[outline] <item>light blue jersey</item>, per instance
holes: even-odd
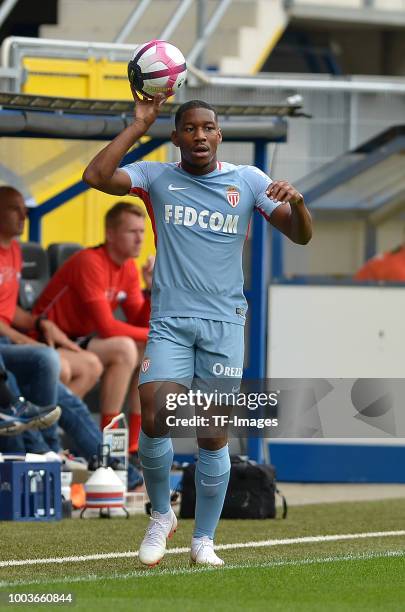
[[[244,325],[247,303],[243,293],[242,249],[247,235],[252,212],[255,208],[268,219],[278,204],[267,197],[265,192],[272,180],[258,168],[218,162],[216,169],[208,174],[197,176],[184,171],[179,164],[141,161],[121,168],[128,173],[132,183],[131,193],[140,197],[145,203],[153,225],[157,247],[157,255],[153,279],[151,320],[157,320],[167,317],[194,317]]]

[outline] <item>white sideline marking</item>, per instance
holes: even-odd
[[[154,571],[149,569],[139,570],[122,574],[118,572],[106,575],[102,575],[90,574],[86,576],[78,576],[62,578],[54,578],[50,580],[45,578],[29,581],[20,580],[9,582],[0,582],[0,588],[5,588],[19,585],[23,586],[47,584],[60,584],[114,580],[120,579],[125,580],[136,578],[155,578],[161,576],[172,576],[210,572],[243,569],[275,568],[289,566],[299,566],[346,561],[355,561],[368,560],[382,558],[392,558],[405,556],[405,551],[385,551],[380,553],[361,553],[330,557],[310,558],[295,560],[276,561],[264,562],[256,564],[240,564],[226,565],[219,568],[202,566],[200,567],[178,568],[170,569],[170,568]]]
[[[215,546],[215,550],[231,550],[235,549],[280,546],[295,544],[317,543],[346,540],[400,536],[405,536],[405,530],[397,531],[368,532],[353,534],[344,534],[320,536],[313,536],[257,541],[219,545]],[[37,559],[13,560],[0,561],[0,568],[5,567],[52,564],[72,563],[95,560],[102,560],[124,558],[133,558],[138,556],[138,551],[129,551],[127,552],[115,552],[76,556],[56,557]],[[166,554],[178,554],[189,553],[190,547],[183,547],[181,548],[174,548],[166,550]]]

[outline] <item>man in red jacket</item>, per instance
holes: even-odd
[[[390,251],[377,255],[366,262],[358,272],[354,276],[355,280],[378,281],[405,282],[405,245],[403,244]]]
[[[100,398],[102,418],[101,426],[105,427],[121,409],[129,388],[130,424],[130,452],[137,452],[140,426],[140,408],[137,376],[149,330],[150,301],[149,292],[152,280],[153,258],[149,258],[142,270],[147,291],[141,292],[139,274],[133,258],[139,256],[145,232],[145,214],[142,208],[132,203],[118,202],[106,213],[105,224],[106,239],[104,244],[79,251],[57,270],[36,303],[35,312],[55,322],[70,338],[75,339],[80,346],[96,354],[104,366]],[[123,309],[127,323],[114,318],[114,311],[119,305]]]

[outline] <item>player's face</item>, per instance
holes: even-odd
[[[22,234],[24,230],[24,226],[27,215],[27,209],[22,195],[17,191],[11,190],[1,193],[0,200],[0,236],[6,239],[11,239]]]
[[[145,229],[145,222],[144,218],[128,212],[123,212],[117,225],[113,228],[107,229],[107,241],[109,245],[122,261],[129,258],[135,258],[139,256],[143,244]]]
[[[172,141],[176,146],[180,148],[182,167],[187,171],[193,174],[205,174],[214,170],[216,166],[217,160],[216,154],[218,145],[222,140],[222,135],[213,111],[205,108],[195,108],[184,112],[177,128],[172,134]]]

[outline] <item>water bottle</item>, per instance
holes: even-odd
[[[45,516],[45,492],[44,481],[43,477],[46,471],[42,470],[37,471],[35,470],[31,470],[27,473],[30,479],[29,489],[30,499],[30,515],[36,518]]]

